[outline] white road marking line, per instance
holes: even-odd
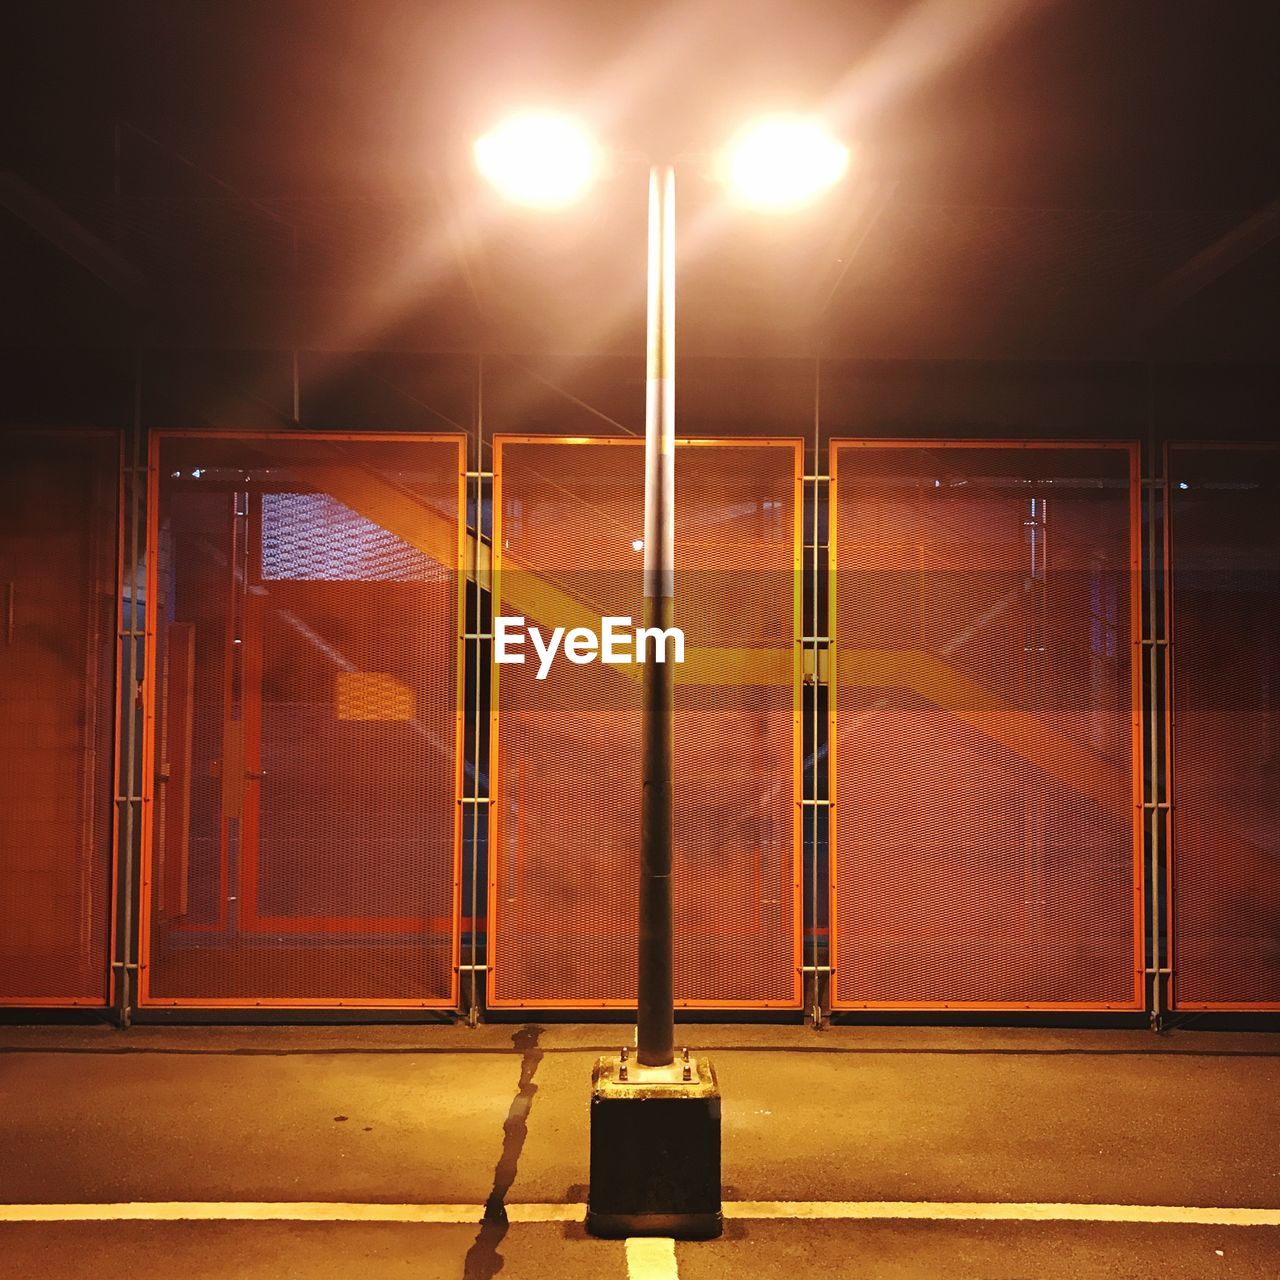
[[[674,1239],[654,1237],[631,1237],[625,1239],[625,1248],[628,1280],[679,1280],[674,1247]]]
[[[587,1205],[581,1203],[548,1204],[544,1203],[514,1203],[505,1205],[508,1221],[513,1224],[520,1223],[563,1223],[584,1222]]]
[[[867,1220],[871,1219],[1038,1222],[1068,1221],[1240,1227],[1280,1227],[1280,1209],[1258,1208],[1159,1206],[1077,1203],[931,1202],[830,1202],[742,1201],[723,1204],[724,1217],[739,1220]],[[249,1202],[152,1202],[0,1204],[0,1222],[139,1221],[290,1221],[414,1223],[443,1225],[480,1223],[486,1210],[484,1204],[401,1204],[323,1201]],[[571,1203],[516,1203],[505,1206],[511,1224],[583,1222],[586,1205]],[[632,1237],[638,1249],[647,1249],[649,1242]]]
[[[134,1202],[90,1204],[33,1204],[0,1206],[0,1222],[135,1221],[273,1221],[376,1222],[448,1224],[477,1224],[483,1218],[484,1206],[475,1204],[394,1204],[342,1202],[177,1202]],[[545,1209],[558,1209],[564,1206],[538,1206]],[[543,1221],[549,1218],[533,1218],[525,1220]]]
[[[896,1219],[1047,1222],[1062,1221],[1280,1227],[1280,1209],[1162,1206],[1079,1203],[905,1202],[726,1202],[723,1206],[724,1218],[747,1219],[834,1220]]]

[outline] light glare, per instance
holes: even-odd
[[[838,181],[848,165],[849,149],[831,137],[816,121],[799,117],[775,116],[763,119],[743,130],[730,145],[725,160],[725,178],[740,200],[761,209],[776,210],[792,208],[807,202]]]
[[[474,158],[481,173],[508,199],[534,207],[553,208],[568,204],[580,195],[595,175],[598,160],[594,146],[581,126],[568,116],[547,112],[526,112],[508,118],[474,143]]]

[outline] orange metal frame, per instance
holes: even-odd
[[[115,440],[117,444],[117,470],[115,524],[116,558],[114,583],[113,628],[110,638],[114,650],[113,663],[114,681],[110,703],[112,710],[111,739],[112,760],[110,810],[110,881],[106,888],[108,907],[106,951],[107,968],[104,977],[104,1000],[81,996],[65,997],[14,997],[0,995],[0,1007],[29,1008],[107,1008],[114,1002],[116,986],[117,901],[116,889],[119,863],[119,810],[114,798],[120,779],[120,711],[119,700],[122,678],[122,662],[120,632],[123,587],[125,442],[123,432],[103,430],[83,430],[61,431],[33,429],[20,433],[41,437]]]
[[[676,440],[677,447],[742,447],[790,448],[794,456],[794,579],[792,684],[793,688],[792,770],[793,774],[793,997],[787,1000],[735,1001],[675,1000],[677,1009],[733,1009],[800,1008],[803,1000],[803,922],[802,763],[803,741],[802,708],[802,606],[801,579],[804,547],[803,440],[792,438],[684,438]],[[639,437],[592,437],[507,434],[493,437],[493,467],[492,598],[495,614],[501,601],[502,539],[502,450],[504,445],[534,444],[575,444],[641,448],[645,442]],[[523,1001],[497,998],[494,948],[490,942],[486,1001],[492,1008],[567,1009],[633,1009],[635,1001],[570,999]],[[488,909],[487,934],[492,941],[500,928],[497,851],[500,847],[500,805],[489,803]],[[499,668],[496,662],[490,663],[490,798],[501,790],[499,738]]]
[[[1280,443],[1269,441],[1245,442],[1166,442],[1164,449],[1164,612],[1166,645],[1164,663],[1166,693],[1164,711],[1166,799],[1169,805],[1164,817],[1166,893],[1166,957],[1170,968],[1169,983],[1170,1006],[1174,1011],[1280,1012],[1280,1000],[1260,1002],[1220,1001],[1185,1002],[1178,999],[1175,954],[1174,900],[1177,889],[1175,870],[1175,830],[1172,818],[1176,798],[1174,780],[1174,751],[1173,682],[1176,659],[1175,614],[1173,607],[1173,583],[1172,546],[1173,530],[1171,461],[1176,452],[1239,452],[1280,450]]]
[[[906,439],[833,439],[830,443],[828,526],[828,620],[829,624],[828,745],[829,812],[828,821],[829,913],[830,930],[829,949],[831,1007],[835,1010],[1005,1011],[1136,1010],[1143,1008],[1145,993],[1143,776],[1144,758],[1141,641],[1141,512],[1140,446],[1136,442],[910,438]],[[1097,449],[1124,450],[1129,456],[1130,526],[1130,601],[1133,823],[1133,934],[1134,994],[1130,1002],[839,1001],[836,994],[839,961],[837,825],[838,732],[837,711],[839,678],[838,639],[838,462],[840,451],[878,448],[1050,450]]]
[[[462,796],[465,736],[465,592],[467,440],[464,434],[336,433],[170,430],[153,432],[149,440],[146,629],[142,850],[140,873],[139,948],[139,1006],[203,1008],[451,1008],[457,1006],[459,989],[462,846]],[[451,918],[451,983],[448,997],[433,1000],[312,998],[161,998],[149,993],[152,889],[152,845],[154,817],[157,589],[160,472],[159,460],[162,441],[181,438],[259,441],[312,441],[342,443],[454,443],[458,450],[457,632],[455,732],[454,841]],[[251,929],[304,931],[317,928],[382,927],[389,922],[379,919],[292,918],[258,917],[256,906],[256,866],[246,868],[246,919]],[[193,931],[225,927],[225,891],[219,900],[223,925],[196,926]],[[227,852],[224,846],[221,855],[225,869]]]

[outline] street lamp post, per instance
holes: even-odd
[[[670,1066],[674,1057],[674,950],[672,889],[674,710],[674,663],[646,662],[642,669],[642,801],[637,1012],[637,1059],[642,1066]],[[664,634],[674,621],[674,407],[675,175],[673,165],[653,165],[649,173],[643,603],[644,626]]]
[[[653,661],[643,663],[641,733],[642,777],[637,986],[636,1062],[629,1062],[627,1050],[598,1060],[593,1075],[587,1227],[594,1234],[610,1237],[652,1235],[705,1240],[722,1231],[720,1172],[720,1093],[712,1064],[685,1051],[678,1063],[675,1058],[673,897],[674,663]],[[663,634],[674,624],[675,301],[675,168],[669,163],[649,167],[643,601],[644,626]],[[745,202],[770,211],[795,207],[835,182],[843,172],[848,152],[810,120],[774,116],[739,134],[724,159],[720,173]],[[571,120],[546,112],[513,117],[476,143],[476,160],[483,174],[513,200],[547,209],[566,204],[586,186],[594,172],[594,148]]]

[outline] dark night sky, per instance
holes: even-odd
[[[120,180],[126,200],[124,254],[153,276],[180,284],[187,345],[289,346],[280,331],[311,307],[304,342],[390,344],[409,349],[632,350],[641,298],[642,203],[631,177],[608,184],[577,213],[535,224],[505,212],[485,217],[466,158],[470,140],[513,106],[553,102],[581,113],[615,149],[652,155],[711,151],[747,116],[772,106],[824,110],[856,147],[850,182],[826,207],[768,229],[726,223],[682,269],[682,338],[713,354],[810,351],[817,325],[829,350],[895,358],[1127,358],[1161,349],[1168,358],[1272,358],[1279,257],[1273,236],[1145,329],[1141,310],[1163,281],[1276,198],[1280,187],[1280,5],[1249,0],[907,0],[647,3],[430,3],[406,0],[126,0],[114,3],[7,3],[0,14],[4,135],[0,163],[108,239],[112,236],[113,121],[126,122]],[[70,318],[111,333],[114,313],[78,296],[79,278],[32,230],[0,213],[0,240],[22,341],[96,342],[64,333]],[[458,318],[477,288],[448,221],[476,230],[476,261],[489,273],[486,330],[464,331]],[[299,225],[305,267],[287,281],[276,233],[290,221]],[[682,187],[682,229],[719,197],[696,176]],[[281,202],[228,214],[201,203],[230,193]],[[379,309],[377,323],[335,334],[332,317]],[[430,271],[414,263],[427,239],[435,248]]]
[[[111,4],[13,3],[4,6],[6,166],[62,189],[109,180],[110,120],[122,116],[254,194],[414,185],[416,167],[438,160],[508,103],[534,96],[576,103],[594,118],[610,113],[609,135],[628,145],[662,146],[664,129],[692,147],[711,145],[732,119],[761,102],[820,101],[843,77],[871,64],[889,85],[855,122],[863,147],[923,197],[967,202],[1247,208],[1272,197],[1280,169],[1279,5],[1238,0],[1027,3],[991,6],[995,20],[979,22],[984,5],[875,3],[445,4],[383,0],[154,0]],[[914,36],[907,20],[913,8],[925,13]]]

